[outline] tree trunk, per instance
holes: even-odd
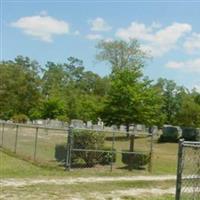
[[[127,123],[126,128],[126,135],[128,139],[129,137],[129,125]]]
[[[130,152],[134,152],[134,146],[135,140],[136,126],[134,126],[134,129],[131,135],[130,140],[130,150],[129,148]]]

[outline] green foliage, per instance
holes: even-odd
[[[28,121],[28,117],[26,115],[22,114],[17,114],[13,116],[12,119],[14,123],[26,123]]]
[[[73,148],[76,149],[80,149],[80,151],[74,152],[73,157],[74,162],[75,162],[80,159],[81,159],[85,162],[88,167],[91,167],[98,163],[101,155],[101,153],[90,151],[81,151],[81,149],[84,150],[99,150],[103,149],[104,145],[105,136],[103,133],[99,133],[94,131],[90,131],[84,130],[82,131],[74,131],[73,134]]]
[[[101,61],[105,61],[111,64],[112,69],[112,73],[113,72],[120,69],[127,68],[131,70],[137,71],[141,69],[144,65],[147,57],[146,52],[142,51],[140,45],[137,40],[131,40],[130,42],[126,42],[121,40],[110,41],[110,42],[101,40],[97,45],[98,54],[96,56],[97,60]]]
[[[163,132],[159,139],[159,142],[178,142],[180,136],[177,128],[172,126],[167,126],[169,127],[163,127]]]
[[[74,133],[74,139],[73,148],[76,149],[81,149],[77,151],[73,151],[72,156],[72,164],[76,164],[75,165],[80,163],[80,160],[85,162],[84,163],[88,166],[86,167],[91,167],[95,165],[96,164],[107,165],[111,163],[116,161],[116,151],[117,150],[113,149],[113,153],[111,148],[106,147],[101,143],[104,143],[104,135],[95,132],[87,131],[81,131]],[[58,162],[64,162],[66,158],[67,151],[66,144],[57,144],[55,147],[55,157]],[[83,150],[89,150],[99,150],[101,151],[85,151]]]
[[[42,117],[45,119],[49,118],[50,119],[55,119],[59,116],[60,116],[64,114],[64,106],[63,101],[62,103],[59,99],[53,98],[52,99],[48,99],[43,102],[42,109]]]
[[[112,124],[118,125],[123,124],[127,126],[134,123],[140,123],[149,125],[154,124],[158,121],[160,108],[160,102],[161,100],[157,94],[157,92],[151,85],[151,81],[147,80],[140,80],[140,73],[124,68],[126,69],[119,70],[112,74],[111,81],[111,85],[110,90],[107,97],[105,101],[105,105],[101,114],[101,118],[109,125],[114,125]]]
[[[122,162],[127,165],[130,170],[133,169],[139,169],[144,166],[148,164],[150,160],[150,158],[149,154],[139,153],[135,152],[131,153],[127,152],[123,152],[122,155]]]
[[[36,106],[40,98],[40,93],[39,89],[40,85],[40,79],[39,75],[40,71],[40,65],[35,61],[31,60],[27,57],[18,56],[14,61],[6,61],[0,62],[0,100],[0,119],[10,119],[14,115],[20,113],[24,113],[22,114],[28,115],[30,109]]]
[[[178,86],[177,85],[174,81],[160,78],[157,83],[155,87],[159,90],[159,94],[162,96],[162,106],[161,108],[164,115],[164,124],[169,124],[176,125],[177,121],[177,114],[180,108],[185,95],[187,91],[185,88]]]
[[[74,131],[73,132],[73,146],[74,148],[85,149],[99,149],[103,148],[104,145],[105,135],[104,133],[100,133],[95,131],[81,130],[80,131],[76,130]]]
[[[182,137],[187,141],[200,141],[200,129],[192,128],[190,127],[186,127],[182,129]]]
[[[177,115],[177,124],[184,127],[200,127],[200,106],[199,104],[195,102],[195,100],[192,96],[186,95],[182,101],[182,103]]]
[[[108,152],[103,152],[102,151],[101,156],[99,160],[99,163],[103,165],[107,165],[111,163],[112,161],[113,163],[116,162],[116,149],[113,149],[112,151],[112,149],[108,147],[105,147],[101,150],[106,151]]]

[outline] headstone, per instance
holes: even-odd
[[[87,128],[91,129],[93,125],[92,122],[93,121],[87,121],[86,126]]]

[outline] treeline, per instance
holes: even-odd
[[[98,52],[96,58],[100,61],[105,61],[109,63],[112,69],[111,74],[102,78],[97,74],[91,71],[87,71],[84,66],[82,61],[73,57],[69,57],[65,63],[61,63],[47,62],[45,66],[41,66],[38,62],[27,57],[17,56],[14,60],[4,61],[0,62],[0,119],[7,120],[11,119],[24,121],[28,118],[31,120],[44,118],[57,119],[64,121],[69,121],[73,119],[89,120],[96,121],[100,118],[109,125],[113,124],[118,125],[123,124],[128,126],[133,123],[157,124],[161,126],[167,124],[196,127],[200,126],[200,94],[195,90],[190,91],[186,88],[178,85],[173,81],[160,78],[157,82],[153,82],[143,75],[143,71],[148,55],[140,49],[140,45],[134,40],[128,43],[121,41],[106,42],[102,41],[97,45]]]

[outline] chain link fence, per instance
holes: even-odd
[[[67,149],[66,168],[69,169],[81,169],[86,170],[91,169],[99,171],[100,170],[108,170],[112,171],[118,169],[147,169],[150,173],[152,169],[153,139],[153,135],[146,132],[137,133],[133,131],[129,133],[120,131],[93,130],[85,129],[73,129],[72,126],[69,130]],[[132,145],[132,151],[130,149]]]
[[[178,165],[177,174],[177,185],[176,196],[176,200],[199,200],[200,198],[200,142],[187,142],[183,140],[180,140],[179,145]]]
[[[69,128],[70,127],[62,128],[57,128],[32,125],[8,123],[4,122],[0,122],[0,146],[4,149],[15,153],[27,159],[44,164],[56,166],[63,166],[67,169],[82,170],[97,172],[103,172],[121,170],[121,171],[133,169],[142,169],[151,172],[163,172],[163,167],[174,172],[176,168],[176,162],[171,163],[170,167],[166,168],[167,164],[169,167],[169,161],[174,160],[176,153],[176,144],[173,145],[173,149],[168,152],[168,145],[157,143],[159,136],[158,132],[152,133],[154,134],[149,133],[147,129],[139,130],[130,130],[129,132],[114,130],[105,130]],[[77,133],[81,133],[82,131],[89,138],[85,139],[82,134],[82,137],[81,141],[85,141],[85,143],[81,143],[77,136]],[[92,134],[93,142],[88,145],[86,141],[90,140],[88,135]],[[100,140],[98,143],[96,139]]]
[[[40,164],[56,165],[58,164],[55,158],[55,147],[60,144],[67,143],[68,128],[64,129],[65,128],[56,128],[31,125],[21,124],[8,123],[2,122],[4,123],[0,123],[1,127],[0,136],[0,146],[4,149],[12,152],[17,154],[26,159],[39,162]]]

